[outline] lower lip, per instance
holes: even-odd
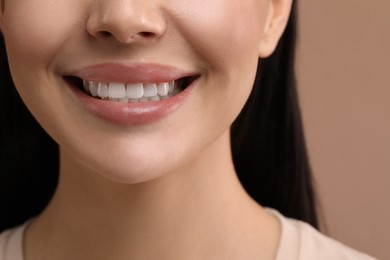
[[[178,94],[166,100],[143,102],[126,103],[97,99],[87,94],[74,85],[69,85],[79,101],[88,112],[106,121],[121,125],[142,125],[154,122],[174,112],[185,103],[186,100],[196,85],[197,80],[195,80],[186,88]]]

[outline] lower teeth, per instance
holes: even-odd
[[[175,95],[168,95],[166,96],[161,96],[147,97],[143,97],[138,99],[130,98],[119,98],[101,97],[97,97],[99,96],[94,97],[94,98],[98,99],[111,101],[125,103],[130,103],[147,102],[156,101],[165,100],[174,96]]]

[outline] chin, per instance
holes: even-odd
[[[123,185],[135,184],[144,183],[152,181],[161,177],[164,175],[163,173],[147,171],[147,170],[143,171],[131,169],[127,170],[111,172],[107,173],[108,172],[100,172],[101,175],[108,180],[118,184],[125,184]]]
[[[154,180],[163,176],[167,175],[169,171],[169,165],[162,163],[157,160],[152,161],[143,159],[132,158],[128,157],[129,158],[122,158],[115,160],[100,160],[96,161],[96,158],[89,158],[89,160],[84,160],[83,162],[79,162],[86,172],[87,179],[91,177],[90,174],[92,174],[92,178],[97,177],[104,181],[107,180],[119,184],[134,184],[146,182]]]

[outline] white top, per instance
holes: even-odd
[[[278,212],[271,209],[270,212],[277,216],[281,223],[282,232],[278,250],[276,260],[328,260],[370,260],[377,259],[357,251],[333,239],[322,234],[310,225],[304,222],[284,217]]]
[[[277,211],[272,209],[267,209],[272,213],[280,220],[282,233],[277,255],[276,260],[330,260],[373,260],[374,258],[356,251],[320,233],[308,224],[297,220],[287,218],[283,216]],[[28,222],[16,228],[7,230],[0,234],[0,260],[23,260],[23,234]]]

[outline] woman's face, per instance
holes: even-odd
[[[5,0],[0,24],[6,43],[11,72],[17,89],[25,103],[44,128],[59,144],[61,149],[86,166],[112,179],[126,183],[145,181],[177,169],[194,161],[226,132],[244,105],[250,93],[255,75],[258,57],[269,55],[273,50],[286,22],[291,2],[286,0],[197,0],[193,1],[171,0]]]

